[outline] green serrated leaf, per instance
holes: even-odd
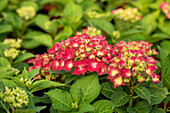
[[[34,92],[40,90],[53,87],[63,86],[66,85],[58,82],[57,82],[45,80],[39,80],[35,82],[34,82],[32,86],[31,86],[29,90],[30,92]]]
[[[24,68],[24,69],[22,73],[22,77],[25,79],[27,79],[29,75],[29,74],[25,67]]]
[[[150,99],[151,99],[150,93],[148,89],[146,87],[142,86],[139,86],[134,89],[134,90],[137,95],[144,99],[145,99],[150,103],[151,103]]]
[[[132,107],[128,106],[127,108],[127,112],[130,113],[139,113]]]
[[[40,68],[35,68],[37,69],[34,69],[28,72],[29,74],[28,78],[31,79],[36,76],[39,72]]]
[[[71,87],[70,90],[70,94],[72,95],[74,102],[78,102],[80,101],[88,103],[90,103],[99,95],[101,88],[100,84],[99,83],[98,76],[96,75],[90,75],[92,76],[85,77],[76,81]]]
[[[96,26],[101,29],[105,31],[105,32],[111,36],[112,36],[112,34],[114,30],[114,28],[112,24],[108,21],[104,19],[94,19],[89,21],[91,21],[91,22],[95,24],[95,26]]]
[[[36,56],[31,53],[27,52],[27,53],[22,54],[17,57],[17,59],[12,63],[15,64],[21,62],[30,58],[35,57],[33,56]]]
[[[118,113],[127,113],[126,108],[125,106],[121,106],[123,107],[119,107],[115,108]]]
[[[159,108],[151,108],[153,109],[149,112],[152,113],[166,113],[163,109]]]
[[[130,97],[126,92],[122,91],[116,91],[118,92],[114,92],[111,96],[112,107],[118,107],[123,105],[127,103],[128,102]]]
[[[161,69],[161,73],[162,77],[161,75],[162,79],[162,87],[167,87],[169,90],[170,86],[170,59],[167,52],[160,47],[158,45],[158,49],[160,50],[160,57]]]
[[[96,109],[94,113],[112,113],[113,112],[112,103],[111,101],[107,100],[100,100],[98,101],[97,101],[92,104],[95,109]]]
[[[162,101],[166,98],[166,94],[163,93],[165,92],[154,87],[153,87],[149,88],[149,89],[151,96],[151,104],[153,104],[153,105],[161,103],[161,101]]]
[[[52,105],[55,110],[67,111],[71,111],[73,109],[72,106],[73,100],[70,94],[66,91],[58,89],[54,89],[56,90],[52,90],[44,94],[47,94],[50,98],[52,102]]]
[[[162,42],[161,40],[160,46],[161,44],[161,48],[165,50],[169,55],[170,53],[170,41],[168,40],[163,40]]]
[[[80,113],[91,112],[95,110],[93,106],[91,104],[82,102],[82,103],[79,104],[79,109],[78,113]]]
[[[112,82],[105,82],[101,84],[101,93],[108,98],[111,98],[111,95],[116,91],[122,91],[123,89],[121,86],[119,87],[114,88],[114,86]]]
[[[146,101],[141,101],[137,103],[134,108],[137,112],[138,113],[150,113],[151,109],[152,109],[152,105],[150,104]]]

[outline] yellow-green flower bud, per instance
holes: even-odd
[[[76,102],[74,103],[72,103],[72,107],[74,108],[78,108],[78,103]]]
[[[24,6],[18,9],[17,10],[16,12],[18,13],[20,17],[26,20],[32,19],[36,14],[36,12],[34,8],[35,7],[29,6]]]
[[[10,48],[8,51],[7,48],[4,52],[5,57],[6,57],[14,59],[17,57],[20,50],[16,50],[15,48]]]
[[[120,32],[118,31],[113,31],[112,35],[116,38],[114,39],[119,39],[120,37]]]
[[[4,96],[4,95],[1,91],[0,93],[0,98],[3,98]]]

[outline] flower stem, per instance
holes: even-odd
[[[4,104],[0,101],[1,104],[4,110],[8,113],[11,113],[9,111]]]
[[[135,78],[131,83],[130,91],[130,95],[129,106],[132,107],[133,107],[133,100],[134,90],[134,86]]]
[[[12,108],[12,113],[14,113],[14,111],[15,111],[13,106],[10,104],[11,110]]]

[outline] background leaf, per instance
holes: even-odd
[[[108,21],[104,19],[92,19],[94,20],[89,20],[93,23],[94,23],[95,26],[103,30],[108,34],[109,34],[111,37],[114,30],[114,28],[112,24]]]
[[[63,86],[66,85],[58,82],[57,82],[45,80],[39,80],[35,82],[34,82],[32,86],[31,86],[29,90],[30,92],[34,92],[40,90],[53,87]]]
[[[83,15],[83,11],[81,7],[79,5],[75,4],[74,3],[70,1],[65,7],[64,10],[64,14],[67,19],[73,21],[73,22],[77,22],[81,19]]]
[[[0,3],[0,12],[1,12],[5,9],[8,4],[8,0],[1,0]]]
[[[35,56],[34,54],[27,52],[23,54],[19,54],[19,55],[13,63],[14,64],[24,61]]]
[[[0,67],[11,67],[11,65],[9,61],[5,58],[4,57],[0,57]]]
[[[170,88],[170,57],[169,57],[167,52],[161,48],[159,47],[158,47],[160,51],[160,56],[161,70],[162,83],[162,87],[163,87],[167,86],[165,87]]]
[[[155,104],[153,105],[161,103],[161,101],[163,101],[166,97],[166,96],[165,92],[157,88],[153,87],[149,88],[149,89],[151,96],[151,104]]]

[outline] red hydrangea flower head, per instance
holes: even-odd
[[[164,3],[160,4],[160,7],[163,12],[164,13],[165,13],[167,19],[170,19],[170,5],[166,2],[162,2]]]
[[[47,73],[49,79],[54,77],[50,77],[50,73],[52,75],[49,69],[53,69],[53,72],[63,70],[70,71],[74,66],[75,70],[71,73],[74,74],[81,75],[79,74],[85,75],[86,71],[88,71],[92,72],[96,71],[99,75],[104,74],[107,72],[107,65],[109,65],[110,61],[113,57],[112,50],[112,45],[108,44],[105,37],[99,35],[95,36],[91,36],[87,34],[83,33],[82,34],[74,36],[62,41],[61,43],[57,42],[54,44],[52,48],[47,51],[49,53],[47,53],[40,55],[36,55],[35,59],[31,59],[28,63],[33,63],[35,65],[28,70],[35,69],[39,67],[40,67],[40,71],[39,75],[43,75],[45,77]],[[44,66],[48,65],[48,68]],[[45,74],[44,72],[45,69]]]
[[[124,82],[129,82],[130,79],[136,78],[139,83],[146,81],[148,81],[148,80],[150,77],[154,84],[155,83],[160,81],[159,78],[160,78],[159,75],[156,75],[155,70],[158,69],[155,65],[157,62],[151,55],[159,54],[153,49],[151,49],[152,44],[148,44],[150,43],[143,41],[137,42],[139,41],[134,41],[128,42],[120,41],[120,42],[116,44],[112,51],[112,52],[115,56],[112,60],[111,58],[110,68],[107,73],[109,75],[108,78],[110,81],[115,82],[115,78],[122,76],[118,79],[121,80],[120,78],[122,78],[123,82],[120,81],[121,84],[124,85]],[[121,85],[117,83],[113,83],[117,86],[119,86]],[[118,82],[117,80],[116,82]]]

